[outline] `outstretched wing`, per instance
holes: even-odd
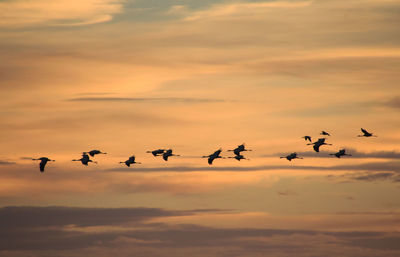
[[[365,134],[369,134],[370,133],[366,130],[362,128],[361,127],[361,131]]]

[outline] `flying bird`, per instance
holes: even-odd
[[[375,135],[372,134],[374,133],[371,133],[366,130],[362,128],[361,129],[361,130],[363,134],[364,135],[358,135],[358,137],[378,137]]]
[[[207,156],[202,156],[202,158],[208,158],[208,164],[211,165],[212,165],[213,161],[218,158],[225,158],[221,156],[220,155],[222,151],[222,149],[220,149],[216,151],[212,154]]]
[[[85,152],[82,153],[82,158],[78,159],[74,159],[71,161],[80,161],[83,165],[87,166],[89,162],[98,163],[96,162],[95,162],[91,160],[90,161],[89,155]]]
[[[33,160],[39,160],[41,161],[39,165],[40,171],[40,172],[44,172],[44,169],[47,163],[47,162],[51,161],[49,162],[53,161],[53,162],[56,160],[52,160],[46,157],[40,157],[42,158],[32,159]]]
[[[99,150],[92,150],[88,152],[90,156],[94,157],[95,155],[100,154],[108,154],[104,152],[102,152]]]
[[[303,159],[302,157],[298,157],[297,154],[298,153],[293,152],[295,153],[292,153],[284,157],[279,157],[281,158],[285,158],[290,161],[294,159]]]
[[[313,148],[315,152],[319,152],[319,148],[323,145],[331,145],[333,144],[329,144],[325,143],[325,140],[327,139],[323,138],[319,138],[321,139],[317,139],[319,140],[313,143],[307,144],[308,145],[313,145]]]
[[[310,136],[303,136],[305,137],[301,137],[305,139],[305,141],[309,140],[307,141],[312,142],[312,140]]]
[[[238,154],[240,155],[236,155],[233,157],[227,157],[229,158],[233,158],[239,161],[243,159],[248,160],[250,160],[244,157],[245,156]]]
[[[246,151],[251,151],[253,150],[245,149],[245,145],[244,143],[240,145],[234,149],[232,150],[227,150],[229,151],[233,151],[235,155],[240,155],[241,152]]]
[[[337,157],[337,158],[341,158],[343,156],[353,156],[350,154],[346,154],[346,150],[344,149],[342,149],[337,152],[338,153],[331,154],[329,155],[333,155]]]
[[[163,149],[156,149],[158,150],[148,151],[145,153],[150,153],[154,155],[152,156],[156,156],[163,155],[163,153],[167,150]]]
[[[179,155],[173,154],[172,152],[173,150],[171,149],[166,150],[163,154],[163,159],[166,161],[168,161],[168,158],[171,156],[181,156]]]
[[[136,162],[135,159],[136,159],[135,156],[131,156],[130,158],[129,156],[129,159],[123,162],[119,162],[121,163],[125,163],[126,166],[130,167],[131,164],[136,164],[134,163],[138,164],[142,164],[140,162]]]
[[[331,135],[327,132],[325,131],[322,131],[320,134],[322,135],[329,136]]]

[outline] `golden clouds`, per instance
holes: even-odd
[[[20,0],[10,1],[8,0],[0,2],[0,27],[7,27],[44,26],[75,26],[91,24],[105,22],[111,20],[114,15],[122,11],[122,0],[87,0],[83,1],[77,0],[37,0],[33,1],[25,0]]]
[[[255,3],[241,2],[230,4],[217,4],[213,5],[210,9],[192,12],[184,19],[187,21],[203,20],[218,19],[222,19],[228,17],[237,19],[241,19],[244,16],[248,17],[249,16],[264,14],[272,9],[279,8],[296,8],[305,7],[310,5],[312,1],[273,1],[271,2],[259,2]]]

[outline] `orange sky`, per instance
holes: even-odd
[[[399,30],[400,2],[392,0],[293,0],[289,1],[173,0],[88,0],[84,1],[48,0],[0,0],[0,107],[0,219],[5,218],[3,226],[16,235],[0,246],[0,256],[49,256],[185,256],[293,256],[291,250],[302,256],[394,256],[399,254],[400,172],[400,89],[399,85],[400,51]],[[224,156],[232,156],[226,151],[244,142],[253,151],[244,153],[250,160],[219,159],[210,167],[202,157],[222,147]],[[20,226],[10,213],[25,219],[24,234],[35,236],[39,228],[49,236],[58,232],[53,248],[19,237]],[[318,155],[301,137],[308,134],[316,140],[323,129],[333,134]],[[94,157],[98,163],[86,167],[71,161],[90,149],[101,149],[109,154]],[[172,157],[167,163],[145,152],[158,148],[171,148],[182,157]],[[28,159],[46,156],[57,161],[47,165],[45,173],[40,173],[36,163]],[[328,155],[344,147],[354,156],[338,159]],[[128,168],[118,163],[135,154],[140,164]],[[289,162],[279,157],[296,151],[305,159]],[[105,218],[104,222],[84,223],[92,211]],[[107,219],[108,212],[126,213],[117,224]],[[62,218],[55,224],[46,223],[39,218],[70,215],[74,218]],[[375,133],[379,137],[359,138],[361,126]],[[224,235],[209,242],[218,231],[225,231]],[[149,217],[138,216],[137,211],[144,211]],[[238,242],[236,247],[226,242]]]

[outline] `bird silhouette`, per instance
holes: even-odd
[[[207,156],[202,156],[202,158],[208,158],[208,164],[211,165],[212,165],[213,161],[218,158],[225,158],[221,156],[220,155],[222,151],[222,149],[220,149],[216,151],[212,154]]]
[[[83,165],[87,166],[89,162],[98,163],[96,162],[95,162],[91,160],[90,161],[89,155],[85,152],[82,153],[82,158],[78,159],[74,159],[71,161],[80,161]]]
[[[294,159],[303,159],[302,157],[298,157],[297,154],[298,153],[293,152],[295,153],[292,153],[284,157],[279,157],[281,158],[285,158],[290,161]]]
[[[372,134],[374,133],[371,133],[366,130],[362,128],[361,129],[361,130],[363,134],[364,135],[358,135],[358,137],[378,137],[375,135]]]
[[[321,133],[321,135],[330,136],[330,134],[329,133],[325,131],[321,131],[320,135]]]
[[[152,156],[156,156],[163,155],[163,153],[167,150],[163,149],[156,149],[158,150],[148,151],[145,153],[150,153],[154,155]]]
[[[41,161],[39,165],[40,171],[40,172],[44,172],[44,169],[48,161],[49,162],[53,161],[53,162],[56,160],[52,160],[46,157],[42,157],[40,158],[34,159],[34,158],[31,160],[39,160]]]
[[[130,167],[131,164],[141,164],[140,162],[136,162],[135,159],[136,159],[135,156],[130,156],[129,159],[123,162],[119,162],[121,163],[125,163],[126,166]]]
[[[92,150],[88,152],[90,156],[94,157],[95,155],[100,154],[108,154],[104,152],[102,152],[99,150]]]
[[[243,159],[248,160],[250,160],[244,157],[245,156],[238,154],[240,155],[236,155],[233,157],[227,157],[229,158],[233,158],[239,161]]]
[[[245,149],[245,145],[244,143],[242,144],[237,146],[236,148],[232,150],[227,150],[229,151],[233,151],[235,155],[240,155],[241,152],[246,151],[251,151],[253,150]]]
[[[163,159],[166,161],[168,161],[168,158],[171,156],[181,156],[179,155],[173,154],[172,152],[173,150],[171,149],[166,150],[163,154]]]
[[[318,141],[317,141],[313,143],[307,144],[308,145],[313,145],[313,148],[315,152],[319,152],[319,148],[323,145],[331,145],[333,144],[329,144],[325,143],[326,138],[325,140],[325,138],[319,138]]]
[[[307,141],[312,142],[312,140],[310,136],[303,136],[305,137],[301,137],[305,139],[305,141],[309,140]]]
[[[346,150],[344,149],[342,149],[337,152],[338,153],[331,154],[329,155],[333,155],[337,157],[337,158],[341,158],[343,156],[353,156],[350,154],[346,154]]]

